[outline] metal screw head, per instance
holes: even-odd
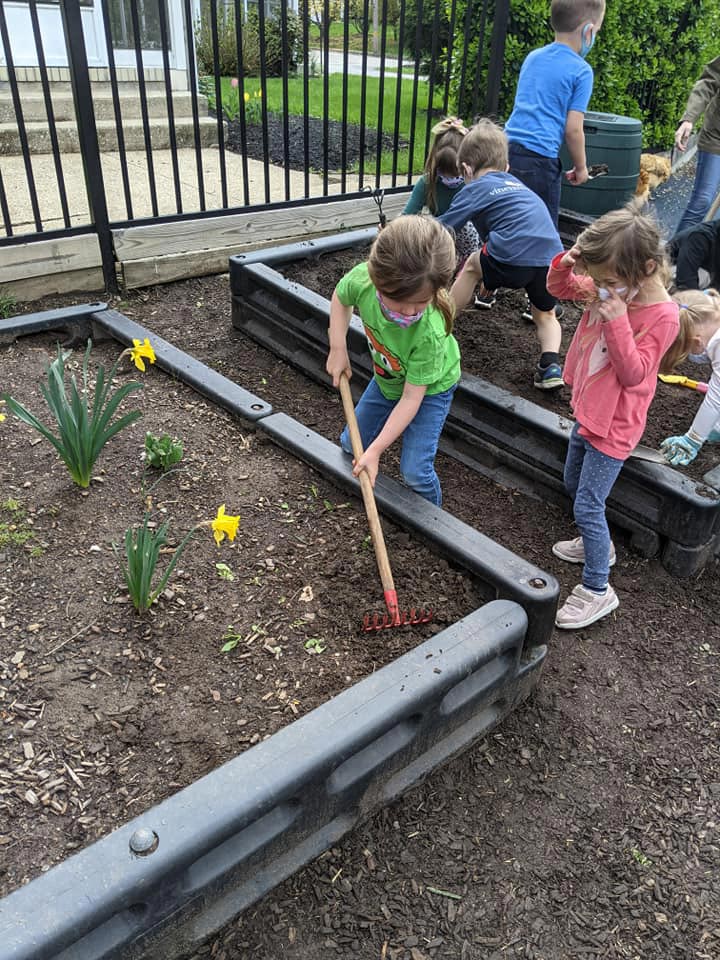
[[[129,842],[131,852],[138,856],[146,856],[154,852],[157,848],[159,843],[159,839],[156,833],[149,828],[138,828],[132,835]]]
[[[547,586],[547,582],[541,578],[537,577],[529,580],[529,585],[536,589],[541,589]]]

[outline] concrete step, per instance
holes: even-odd
[[[51,154],[51,143],[47,122],[30,122],[26,126],[30,154]],[[79,145],[76,123],[64,120],[56,125],[60,153],[79,153]],[[17,123],[0,123],[0,156],[21,154]],[[142,120],[131,120],[123,123],[123,130],[126,151],[145,150]],[[117,133],[114,121],[104,120],[97,123],[98,140],[101,152],[112,152],[118,150]],[[168,149],[170,145],[168,124],[156,119],[151,125],[151,143],[154,149]],[[195,145],[192,119],[181,119],[175,123],[176,142],[179,147],[187,147]],[[201,145],[206,146],[217,144],[217,121],[210,117],[200,117],[199,122]]]
[[[25,122],[47,122],[47,114],[43,92],[28,92],[23,88],[21,94],[21,105]],[[74,101],[70,92],[60,91],[53,87],[51,93],[53,111],[56,122],[75,121]],[[112,94],[108,88],[100,91],[93,91],[93,103],[96,120],[114,120],[114,110]],[[134,91],[121,92],[120,99],[121,113],[124,121],[141,118],[141,102],[135,85]],[[146,94],[148,115],[152,118],[168,117],[166,91],[151,91]],[[192,97],[189,91],[178,91],[173,94],[172,103],[175,118],[192,117]],[[9,92],[0,92],[0,123],[9,123],[16,122],[14,105]],[[202,95],[198,95],[198,108],[200,116],[207,115],[207,99]]]

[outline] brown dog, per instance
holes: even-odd
[[[671,164],[667,158],[654,154],[642,153],[640,157],[640,168],[635,195],[645,202],[649,200],[651,191],[655,190],[658,186],[668,180],[671,173]]]

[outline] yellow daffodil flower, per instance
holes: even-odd
[[[240,516],[230,516],[225,514],[225,505],[223,504],[218,509],[217,517],[211,523],[216,544],[220,545],[226,535],[231,542],[235,539],[238,529],[240,520]]]
[[[154,350],[150,343],[148,338],[145,338],[143,342],[137,339],[133,339],[133,347],[128,349],[132,360],[140,371],[144,372],[146,368],[144,361],[145,358],[151,363],[155,363],[156,359]]]

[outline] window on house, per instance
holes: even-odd
[[[110,16],[113,47],[117,49],[133,49],[135,45],[131,7],[134,2],[137,13],[140,35],[140,48],[147,50],[162,49],[162,43],[160,25],[159,0],[109,0],[108,4]],[[164,0],[168,41],[168,46],[171,45],[167,0]]]

